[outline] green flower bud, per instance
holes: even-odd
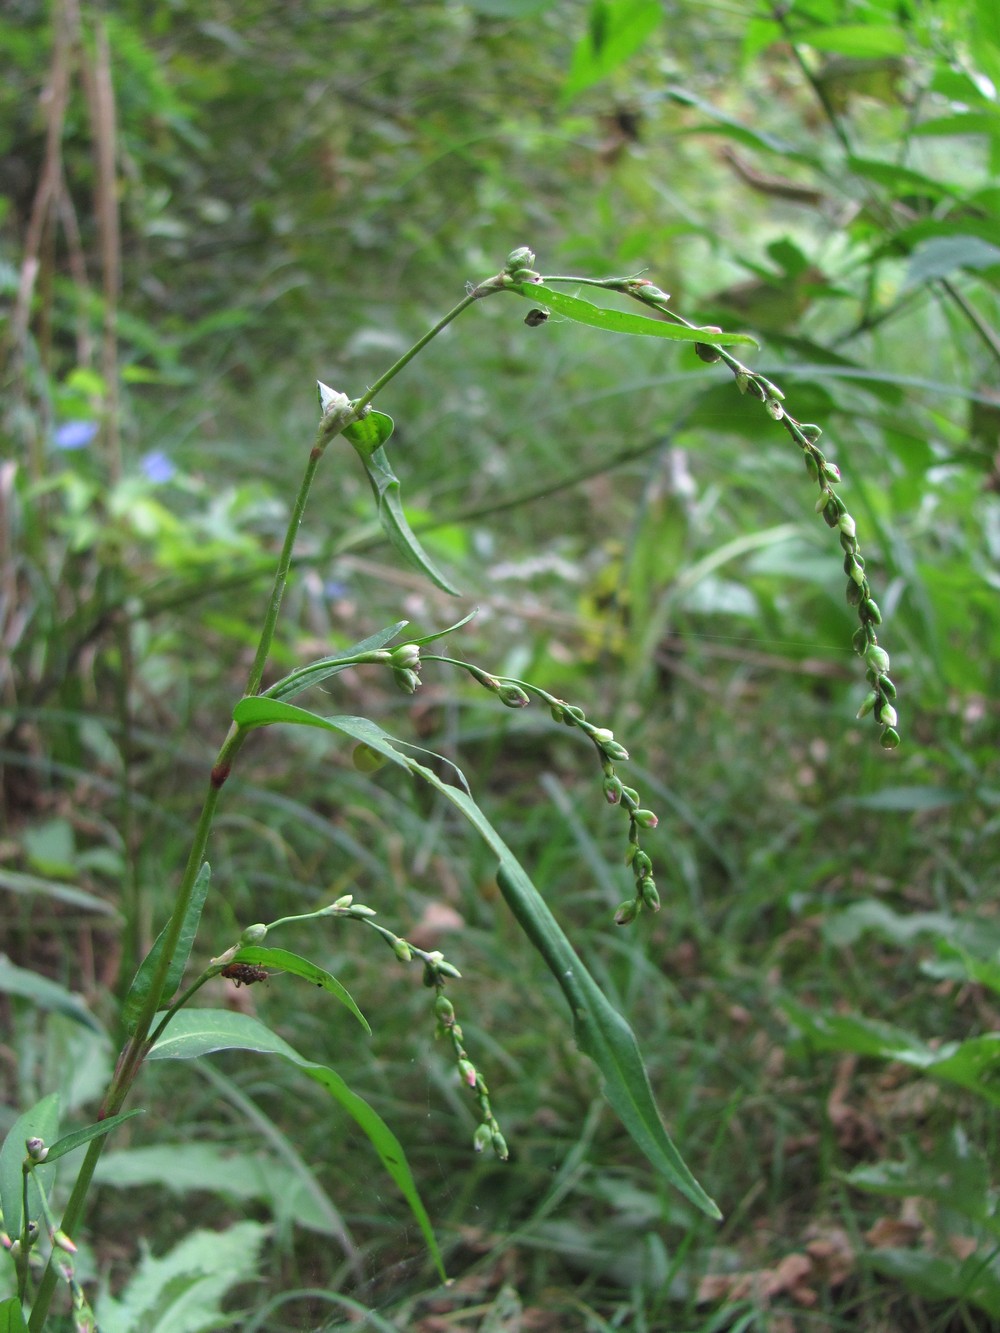
[[[606,801],[612,805],[619,804],[622,792],[622,782],[615,776],[609,776],[604,779],[603,785],[603,789]]]
[[[862,719],[871,712],[879,696],[873,689],[866,696],[856,715],[859,720]]]
[[[627,925],[634,921],[640,909],[640,903],[635,899],[630,899],[620,904],[614,915],[615,924],[622,926]]]
[[[880,743],[883,748],[891,750],[897,748],[900,743],[900,738],[898,732],[888,726],[882,733],[880,737]]]
[[[437,963],[437,968],[439,975],[456,979],[460,979],[462,975],[458,969],[452,964],[442,958]]]
[[[870,645],[865,652],[865,659],[868,667],[879,674],[888,672],[890,665],[890,659],[888,653],[878,645]]]
[[[391,650],[390,659],[394,667],[407,669],[418,670],[420,663],[420,645],[413,643],[406,643]]]
[[[855,652],[859,655],[864,656],[870,641],[865,627],[859,627],[854,633],[852,637],[852,645]]]
[[[504,267],[504,273],[512,275],[518,270],[525,269],[531,269],[534,265],[536,257],[533,251],[525,246],[513,250],[507,257]]]
[[[812,444],[816,443],[823,433],[822,428],[813,423],[802,423],[799,428],[801,433],[808,443]]]
[[[338,911],[345,910],[351,906],[353,902],[353,894],[345,894],[336,900],[332,905],[333,910]]]
[[[878,714],[878,722],[890,729],[895,728],[898,720],[895,708],[890,703],[883,703],[882,707]]]
[[[262,943],[268,932],[268,926],[262,923],[257,923],[245,928],[241,935],[240,940],[240,946],[249,946]]]
[[[411,669],[407,669],[393,668],[393,677],[399,689],[403,692],[411,695],[415,693],[420,684],[419,676]]]
[[[854,537],[856,530],[856,525],[852,516],[846,512],[841,514],[838,520],[838,525],[840,530],[849,536]]]
[[[873,599],[869,598],[863,605],[861,612],[862,618],[868,622],[877,625],[881,623],[882,617],[878,605]]]
[[[646,809],[639,809],[632,812],[631,819],[642,828],[656,828],[658,824],[658,818],[652,810]]]
[[[622,798],[633,806],[637,806],[639,798],[638,793],[634,788],[623,785],[622,788]]]
[[[839,540],[842,548],[846,553],[856,555],[858,551],[858,544],[855,537],[842,532],[839,533]]]
[[[831,497],[826,502],[822,512],[822,516],[827,525],[832,528],[837,528],[839,524],[840,514],[835,499]]]
[[[895,686],[888,676],[882,675],[879,682],[881,691],[886,699],[893,700],[897,697],[897,691]]]
[[[605,756],[610,760],[617,762],[623,762],[629,760],[629,753],[626,748],[616,741],[612,740],[601,743],[600,748]]]
[[[405,941],[397,936],[392,945],[393,951],[396,957],[399,961],[407,963],[411,961],[413,956],[411,946]]]
[[[650,910],[655,912],[660,910],[660,898],[652,876],[645,876],[639,886],[639,890],[643,905]]]
[[[771,396],[767,396],[764,401],[765,409],[772,418],[776,421],[780,421],[784,416],[784,409],[781,403],[775,398]]]
[[[506,1161],[509,1156],[508,1146],[501,1132],[495,1128],[491,1133],[491,1141],[494,1153],[500,1161]]]
[[[566,714],[565,709],[560,705],[554,704],[550,706],[550,713],[554,721],[558,723],[562,723],[566,721]]]
[[[864,594],[862,586],[852,578],[848,580],[846,587],[846,598],[849,605],[858,606],[862,600]]]
[[[30,1160],[35,1163],[39,1163],[44,1162],[48,1151],[43,1138],[38,1137],[30,1137],[25,1142],[25,1146],[27,1155]]]
[[[473,1139],[473,1147],[475,1152],[480,1153],[488,1146],[492,1146],[493,1133],[489,1126],[484,1123],[480,1123],[476,1128]]]
[[[61,1228],[54,1231],[51,1237],[53,1245],[63,1251],[69,1254],[74,1255],[78,1252],[75,1244],[65,1232]]]
[[[440,994],[436,997],[435,1004],[435,1013],[437,1018],[446,1025],[450,1026],[454,1021],[455,1014],[454,1007],[450,1000],[444,994]]]
[[[825,461],[822,466],[823,475],[827,481],[834,483],[842,481],[840,470],[835,464]]]
[[[631,861],[632,866],[635,876],[639,879],[649,874],[652,869],[652,863],[650,857],[644,852],[635,848],[635,853]]]
[[[512,684],[501,684],[497,692],[498,697],[503,705],[512,708],[521,708],[528,705],[530,701],[528,694],[519,686]]]

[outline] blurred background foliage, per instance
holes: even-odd
[[[1000,1321],[996,1180],[1000,583],[1000,18],[993,0],[798,0],[782,5],[654,0],[485,0],[445,3],[9,0],[0,18],[0,283],[4,385],[0,469],[0,888],[5,900],[3,1119],[53,1088],[83,1118],[110,1070],[120,991],[165,914],[201,783],[252,655],[272,560],[314,426],[316,378],[355,396],[515,245],[530,244],[544,273],[649,273],[687,318],[755,333],[754,367],[773,377],[843,471],[900,688],[901,750],[888,755],[854,715],[864,693],[837,550],[784,433],[693,354],[559,323],[526,329],[520,302],[481,302],[394,383],[378,404],[396,418],[395,459],[413,527],[468,595],[458,604],[397,565],[381,542],[366,481],[345,450],[329,452],[304,526],[275,669],[287,669],[405,616],[423,633],[480,608],[449,650],[545,686],[614,728],[632,751],[634,783],[657,812],[661,913],[622,933],[608,923],[628,887],[615,820],[578,745],[536,711],[504,716],[443,667],[408,701],[371,672],[337,677],[323,706],[367,714],[456,760],[642,1039],[673,1134],[727,1217],[715,1228],[647,1177],[568,1037],[559,1000],[497,900],[490,862],[432,797],[393,775],[363,776],[316,735],[260,740],[232,782],[212,850],[214,884],[202,939],[206,959],[246,925],[354,892],[398,932],[445,951],[465,975],[452,993],[515,1154],[507,1166],[471,1156],[472,1121],[415,978],[342,925],[308,947],[350,987],[376,1029],[371,1040],[289,979],[214,1000],[248,1005],[370,1099],[405,1143],[458,1283],[438,1290],[402,1206],[315,1089],[246,1057],[144,1076],[144,1116],[107,1153],[80,1273],[103,1284],[107,1327],[123,1327],[140,1233],[167,1262],[157,1288],[195,1280],[176,1239],[198,1225],[220,1246],[245,1214],[264,1225],[218,1257],[231,1285],[203,1298],[211,1327],[638,1330],[986,1329]]]

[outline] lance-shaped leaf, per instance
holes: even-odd
[[[741,344],[757,347],[756,340],[747,334],[722,333],[675,324],[646,316],[595,305],[591,302],[572,296],[539,283],[524,282],[512,285],[510,289],[536,304],[543,303],[553,311],[571,320],[610,332],[657,337],[675,341],[726,346]]]
[[[46,1165],[71,1152],[93,1139],[104,1135],[125,1121],[144,1112],[140,1107],[92,1124],[62,1137],[47,1148],[45,1160]]]
[[[375,633],[337,654],[311,663],[290,673],[263,692],[266,697],[287,700],[356,664],[358,657],[383,648],[404,629],[409,622],[402,620]]]
[[[460,594],[428,557],[409,526],[402,505],[399,480],[392,471],[383,445],[392,433],[393,420],[383,412],[371,411],[364,417],[343,429],[342,434],[352,445],[363,463],[376,500],[379,518],[384,531],[394,549],[409,563],[422,572],[444,591],[456,596]]]
[[[210,881],[210,865],[205,861],[198,872],[178,942],[168,970],[162,1000],[167,1002],[177,989],[183,976],[197,932]],[[133,1032],[150,989],[157,964],[163,949],[167,927],[164,927],[138,969],[122,1008],[122,1022],[129,1033]]]
[[[231,961],[276,968],[299,977],[325,990],[336,997],[355,1017],[370,1036],[372,1029],[347,989],[329,972],[308,960],[284,949],[253,945],[240,948]]]
[[[387,1171],[405,1198],[419,1226],[436,1267],[445,1280],[443,1261],[426,1211],[418,1193],[402,1146],[382,1119],[364,1099],[350,1089],[338,1073],[329,1067],[308,1060],[261,1022],[247,1015],[211,1009],[184,1009],[174,1015],[164,1033],[149,1052],[148,1059],[189,1059],[224,1050],[242,1050],[277,1055],[295,1065],[334,1097],[367,1135]],[[272,707],[291,707],[273,703]]]
[[[293,706],[259,698],[247,698],[239,702],[233,716],[241,726],[250,728],[284,721],[339,732],[365,744],[435,788],[463,813],[499,859],[498,885],[514,915],[552,973],[570,1004],[577,1041],[582,1050],[594,1060],[605,1079],[605,1093],[624,1125],[651,1163],[697,1207],[714,1219],[722,1216],[717,1206],[698,1183],[671,1140],[658,1111],[634,1034],[626,1020],[608,1001],[569,942],[536,887],[469,793],[444,781],[397,746],[401,744],[368,718],[340,716],[325,718]]]

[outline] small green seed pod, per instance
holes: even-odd
[[[658,818],[652,810],[646,809],[638,809],[633,811],[631,817],[633,821],[641,827],[646,828],[656,828],[658,824]]]
[[[800,423],[799,430],[808,443],[812,444],[816,443],[823,433],[822,428],[813,423]]]
[[[648,909],[655,912],[660,910],[660,898],[652,876],[645,876],[639,886],[639,890],[643,905]]]
[[[882,619],[879,607],[873,599],[869,598],[863,605],[863,618],[868,622],[876,625],[881,624]]]
[[[512,708],[521,708],[527,706],[530,702],[528,694],[519,686],[512,684],[501,684],[496,695],[504,706]]]
[[[900,738],[898,732],[891,727],[887,727],[882,733],[880,737],[880,745],[884,748],[890,750],[897,748],[900,743]]]
[[[268,932],[268,926],[262,923],[256,923],[244,929],[240,938],[240,942],[241,946],[250,946],[259,944],[263,942]]]
[[[856,715],[859,720],[867,716],[873,709],[879,697],[876,691],[872,690],[866,696]]]
[[[488,1146],[492,1145],[493,1134],[489,1125],[482,1123],[476,1127],[473,1139],[473,1147],[475,1152],[480,1153]]]

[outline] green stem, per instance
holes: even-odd
[[[488,284],[482,284],[468,293],[465,298],[454,307],[426,333],[378,379],[367,389],[366,393],[352,404],[356,412],[361,413],[382,389],[406,367],[423,348],[469,306],[489,293],[485,289]]]
[[[170,964],[178,944],[196,879],[204,859],[221,789],[248,734],[234,722],[217,757],[194,834],[182,881],[167,925],[161,955],[134,1030],[124,1047],[102,1107],[101,1118],[116,1114],[123,1105],[150,1046],[149,1033],[162,1000]],[[250,670],[244,697],[259,693],[292,561],[295,542],[318,465],[330,440],[363,415],[372,400],[428,343],[473,302],[504,287],[500,276],[489,279],[472,290],[372,385],[361,399],[323,414],[294,502],[278,562],[254,660]],[[107,1137],[102,1135],[91,1140],[63,1215],[63,1230],[70,1236],[79,1225],[92,1179]],[[40,1333],[44,1328],[58,1276],[50,1256],[29,1320],[29,1333]],[[158,1036],[177,1009],[199,988],[199,980],[171,1008],[155,1032]]]

